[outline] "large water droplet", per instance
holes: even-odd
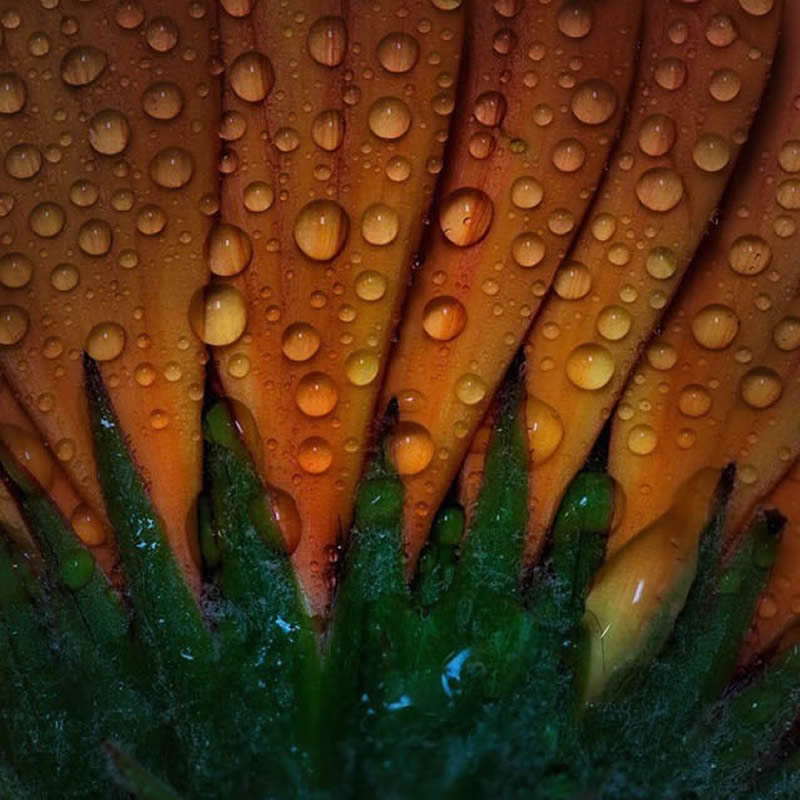
[[[380,367],[380,363],[377,354],[368,350],[358,350],[348,356],[345,363],[345,373],[347,378],[350,383],[356,386],[365,386],[371,384],[377,377]]]
[[[227,223],[219,223],[210,232],[206,243],[208,263],[212,273],[221,276],[229,276],[236,275],[247,267],[252,257],[252,243],[247,233],[237,226]]]
[[[399,215],[395,209],[383,203],[376,203],[366,209],[361,221],[361,234],[368,243],[378,246],[384,246],[390,244],[397,236],[399,229]]]
[[[648,425],[640,424],[633,427],[629,432],[627,438],[627,445],[630,451],[637,455],[646,455],[653,452],[656,447],[658,439],[655,430]]]
[[[142,106],[145,112],[154,119],[161,120],[171,120],[178,116],[182,110],[184,103],[183,93],[178,85],[169,81],[159,81],[148,86],[142,97]]]
[[[511,253],[514,260],[519,266],[526,268],[534,267],[540,264],[544,258],[546,251],[544,240],[537,234],[529,232],[525,232],[517,235],[512,241],[511,246]]]
[[[649,251],[645,261],[646,272],[652,277],[658,280],[668,280],[676,273],[678,266],[677,254],[671,248],[660,246],[662,247],[656,247]]]
[[[597,390],[607,385],[615,373],[615,361],[609,350],[601,345],[590,343],[577,346],[569,355],[566,364],[567,375],[571,382],[579,388],[587,390]]]
[[[710,394],[705,387],[698,384],[689,384],[681,390],[678,401],[678,405],[680,412],[686,416],[694,418],[702,417],[708,413],[712,404],[712,399]]]
[[[33,274],[33,264],[29,258],[23,254],[18,252],[8,252],[0,257],[0,286],[10,289],[17,289],[26,286],[30,281]]]
[[[394,32],[385,36],[378,44],[377,53],[378,59],[384,69],[392,73],[404,73],[410,71],[415,65],[419,57],[419,44],[416,38],[409,34],[401,32]]]
[[[356,293],[359,298],[368,302],[374,302],[382,299],[386,292],[387,288],[387,280],[385,276],[378,272],[373,270],[364,270],[356,277],[355,286]]]
[[[29,218],[29,224],[32,231],[38,236],[45,238],[52,238],[58,235],[62,230],[66,221],[66,216],[62,207],[56,203],[50,202],[43,202],[34,207],[31,212]]]
[[[338,403],[338,391],[335,384],[329,375],[323,372],[316,371],[304,375],[298,383],[295,394],[296,403],[303,413],[311,417],[321,417],[330,413]]]
[[[318,64],[328,67],[335,67],[341,64],[344,59],[347,48],[347,29],[344,19],[339,16],[323,16],[315,21],[311,26],[308,33],[307,44],[309,54]]]
[[[394,465],[399,475],[415,475],[421,472],[429,465],[433,458],[435,447],[429,432],[424,426],[411,422],[400,422],[395,428],[391,437],[391,452]]]
[[[88,135],[90,145],[97,152],[104,155],[117,155],[123,151],[128,143],[130,135],[130,129],[127,118],[119,111],[112,109],[106,109],[95,114],[90,121]]]
[[[183,187],[191,180],[194,169],[194,160],[191,154],[183,148],[172,146],[160,150],[151,160],[149,166],[149,173],[152,180],[161,187],[171,189],[178,189]]]
[[[691,327],[692,333],[697,343],[708,349],[719,350],[726,348],[734,339],[738,331],[740,322],[734,310],[727,306],[720,304],[710,304],[701,309],[692,320]]]
[[[480,403],[486,395],[488,388],[486,382],[479,375],[472,373],[465,373],[459,377],[456,383],[455,388],[456,397],[464,404],[470,406]]]
[[[256,51],[249,51],[238,56],[231,65],[229,75],[231,88],[238,97],[247,102],[256,103],[264,100],[272,89],[275,79],[273,67],[269,59],[264,55]]]
[[[42,152],[34,144],[22,143],[12,146],[6,154],[4,162],[5,169],[9,176],[18,180],[27,180],[37,175],[42,167]]]
[[[719,172],[727,166],[730,160],[730,145],[726,139],[716,134],[707,133],[700,136],[694,146],[692,155],[694,163],[703,171],[712,173]]]
[[[487,91],[478,96],[475,101],[474,110],[474,115],[478,122],[488,127],[495,127],[501,124],[505,116],[507,109],[507,103],[506,99],[500,92],[494,91]]]
[[[447,239],[458,246],[470,246],[481,240],[489,230],[493,216],[493,204],[487,195],[478,188],[464,187],[450,193],[443,201],[439,217],[440,228]]]
[[[108,253],[112,245],[113,237],[111,226],[104,220],[95,218],[88,220],[81,225],[78,234],[78,244],[83,253],[90,256],[97,257],[105,255]]]
[[[330,152],[334,151],[340,147],[344,139],[345,123],[344,116],[339,110],[331,109],[320,112],[314,119],[311,130],[313,142],[323,150]]]
[[[539,464],[551,457],[563,439],[564,429],[563,423],[559,414],[553,407],[536,397],[531,395],[526,399],[525,414],[529,450],[532,463]]]
[[[780,399],[783,389],[782,379],[774,370],[764,367],[758,367],[751,370],[743,376],[740,386],[741,396],[747,404],[756,409],[765,409],[775,404]]]
[[[318,199],[310,202],[300,211],[295,222],[293,233],[296,244],[305,255],[316,261],[327,261],[332,259],[340,252],[346,241],[349,230],[349,217],[340,204],[330,199]]]
[[[762,237],[754,235],[744,235],[737,238],[732,245],[729,254],[729,264],[732,270],[738,274],[751,276],[761,274],[769,265],[772,258],[772,252],[770,246]]]
[[[572,112],[577,119],[587,125],[598,125],[604,123],[610,119],[616,110],[618,102],[616,90],[607,82],[597,79],[592,79],[583,82],[575,90],[572,96],[570,105]]]
[[[330,467],[333,460],[333,452],[329,443],[326,439],[318,436],[312,436],[302,441],[299,446],[297,458],[299,466],[307,473],[315,475],[324,474]]]
[[[291,361],[300,362],[306,361],[313,357],[319,349],[321,344],[321,338],[318,330],[308,323],[297,322],[289,325],[283,333],[281,346],[283,354]]]
[[[672,149],[676,136],[676,129],[674,121],[667,115],[656,113],[649,116],[643,121],[639,133],[639,148],[648,155],[655,157],[664,155]]]
[[[425,307],[423,314],[423,328],[430,337],[439,341],[448,341],[459,335],[463,330],[467,322],[467,312],[462,303],[454,297],[442,296],[430,300]]]
[[[674,208],[679,203],[683,196],[683,182],[679,174],[671,168],[659,167],[646,170],[638,180],[635,189],[637,197],[643,206],[653,211],[660,212],[666,212]]]
[[[741,89],[741,79],[738,73],[732,69],[728,68],[723,68],[713,72],[709,85],[709,92],[714,99],[720,102],[729,102],[737,97]]]
[[[517,207],[524,210],[535,208],[542,202],[544,191],[542,186],[538,180],[531,176],[521,176],[514,181],[511,188],[511,199],[513,204]]]
[[[560,171],[568,173],[575,172],[583,166],[586,156],[586,151],[584,146],[578,139],[572,138],[566,138],[557,143],[553,151],[552,157],[552,161],[555,167]]]
[[[618,341],[626,337],[630,331],[633,319],[631,313],[624,307],[617,305],[610,305],[602,309],[597,318],[596,324],[596,328],[602,337],[610,341]]]
[[[557,22],[558,29],[566,36],[573,39],[582,39],[591,32],[593,20],[592,5],[585,0],[567,0],[558,13]]]
[[[583,263],[576,261],[568,261],[557,270],[553,280],[553,288],[558,297],[565,300],[576,300],[585,297],[591,289],[592,283],[592,276],[590,270]]]
[[[61,61],[60,74],[65,83],[74,87],[80,87],[88,85],[95,81],[103,72],[107,64],[107,58],[106,53],[95,47],[88,45],[75,46],[67,52]]]
[[[410,128],[412,115],[409,106],[403,101],[396,97],[382,97],[375,101],[370,107],[368,114],[368,121],[369,127],[373,134],[382,139],[393,140],[401,138]]]
[[[800,348],[800,318],[796,317],[785,317],[777,323],[773,331],[773,341],[780,350],[788,352]]]
[[[122,353],[126,342],[126,335],[124,329],[115,322],[103,322],[93,326],[87,337],[85,348],[87,353],[95,360],[103,362],[115,359]]]
[[[16,305],[5,304],[0,306],[0,345],[10,346],[19,343],[24,337],[27,332],[29,325],[29,318],[27,312],[22,308]]]
[[[212,283],[195,293],[190,306],[190,322],[194,331],[204,343],[214,346],[222,346],[231,344],[240,338],[246,328],[247,318],[247,311],[245,299],[235,287],[227,283]]]

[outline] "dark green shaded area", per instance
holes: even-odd
[[[463,509],[451,502],[441,508],[411,587],[406,580],[402,530],[403,488],[384,449],[373,460],[359,490],[355,522],[348,542],[332,619],[324,636],[317,635],[303,603],[270,503],[223,402],[211,402],[205,413],[205,490],[196,503],[205,580],[199,603],[183,580],[93,362],[87,361],[87,389],[101,478],[119,543],[126,589],[120,596],[40,488],[2,453],[0,474],[13,491],[36,540],[33,554],[3,539],[0,548],[0,796],[12,798],[313,798],[697,798],[788,798],[798,796],[796,709],[800,700],[800,648],[791,649],[758,674],[734,675],[737,654],[771,565],[782,520],[774,513],[762,513],[731,553],[721,554],[722,502],[702,538],[697,577],[676,626],[653,661],[636,665],[594,707],[580,704],[584,604],[593,576],[604,556],[605,536],[613,515],[613,485],[597,460],[572,480],[539,564],[523,581],[523,542],[527,521],[527,448],[518,378],[511,376],[502,391],[477,509],[466,531]]]

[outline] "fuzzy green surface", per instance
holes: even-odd
[[[634,666],[595,707],[580,705],[584,601],[603,552],[613,509],[612,483],[601,469],[580,472],[566,494],[542,561],[525,581],[521,580],[523,539],[527,521],[527,446],[515,378],[505,386],[476,512],[468,532],[459,506],[444,506],[411,588],[404,578],[401,484],[384,454],[377,454],[359,489],[356,518],[344,556],[332,619],[323,637],[318,634],[303,604],[288,556],[268,511],[268,499],[222,402],[210,406],[205,417],[205,492],[198,502],[201,548],[206,564],[203,604],[197,604],[178,569],[94,365],[87,361],[87,383],[97,454],[109,510],[118,538],[126,586],[124,597],[114,591],[46,496],[35,485],[2,472],[37,538],[41,569],[9,541],[0,546],[0,704],[0,796],[7,798],[308,798],[694,798],[792,798],[800,791],[793,727],[800,698],[800,649],[788,650],[773,667],[730,686],[736,655],[773,559],[778,519],[762,515],[721,567],[718,520],[712,521],[702,540],[698,575],[678,623],[653,661]]]

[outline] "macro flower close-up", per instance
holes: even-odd
[[[0,0],[0,796],[3,800],[184,799],[798,800],[800,785],[800,0]]]

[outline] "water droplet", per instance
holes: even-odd
[[[632,427],[627,436],[627,445],[630,451],[637,455],[646,455],[651,453],[655,450],[657,443],[657,435],[654,429],[648,425],[640,424]]]
[[[67,52],[61,61],[60,74],[65,83],[73,87],[81,87],[91,84],[101,75],[107,65],[107,58],[106,53],[95,47],[88,45],[75,46]]]
[[[423,471],[433,459],[435,447],[429,432],[424,426],[411,422],[401,422],[396,425],[391,437],[391,452],[394,465],[399,475],[416,475]]]
[[[772,9],[774,5],[774,0],[739,0],[739,3],[743,10],[747,13],[754,16],[762,16],[768,14]]]
[[[219,223],[210,232],[206,243],[208,263],[212,273],[221,276],[229,276],[236,275],[247,267],[252,257],[252,244],[247,233],[237,226],[226,223]]]
[[[577,261],[568,261],[556,270],[553,282],[553,288],[558,297],[565,300],[576,300],[585,297],[592,288],[592,274],[586,265]]]
[[[50,275],[50,280],[51,284],[57,291],[66,292],[70,291],[78,285],[79,281],[79,273],[77,269],[73,264],[65,263],[61,263],[54,268]]]
[[[570,0],[563,5],[558,14],[557,21],[558,29],[566,36],[573,39],[580,39],[586,37],[591,31],[593,20],[592,5],[584,0]]]
[[[786,210],[796,210],[800,209],[800,179],[788,179],[781,182],[778,187],[776,194],[776,201],[780,206]]]
[[[542,186],[538,180],[531,176],[521,176],[514,181],[511,188],[511,199],[513,204],[520,209],[531,209],[537,207],[542,202],[544,191]]]
[[[175,118],[181,113],[184,103],[183,93],[178,85],[169,81],[159,81],[148,86],[142,97],[142,108],[151,118],[159,120],[171,120]]]
[[[23,254],[18,252],[8,252],[0,257],[0,286],[10,289],[18,289],[27,285],[30,281],[33,275],[33,264],[29,258]]]
[[[226,13],[235,18],[244,18],[250,14],[255,4],[256,0],[220,0],[220,4]]]
[[[70,189],[70,199],[73,204],[81,208],[89,208],[97,202],[99,195],[99,190],[96,184],[84,179],[80,179],[72,183]]]
[[[487,384],[479,375],[472,373],[465,373],[459,377],[456,383],[455,388],[456,397],[464,404],[470,406],[476,405],[482,401],[486,395],[487,391]]]
[[[738,274],[751,276],[761,274],[769,265],[772,258],[771,248],[765,240],[759,236],[753,235],[743,235],[736,239],[732,245],[729,254],[729,264],[732,270]]]
[[[583,166],[586,156],[586,151],[584,146],[578,139],[572,138],[566,138],[557,143],[552,155],[552,161],[555,167],[560,171],[568,173],[575,172]]]
[[[62,230],[66,221],[66,216],[62,207],[56,203],[50,202],[44,202],[35,206],[32,210],[29,217],[29,224],[32,231],[38,236],[44,238],[52,238],[58,235]]]
[[[275,77],[273,68],[269,59],[264,55],[256,51],[248,51],[238,56],[233,62],[230,68],[229,77],[232,90],[241,100],[252,103],[262,102],[273,88]]]
[[[395,209],[382,203],[376,203],[366,209],[361,221],[361,234],[368,243],[378,246],[385,246],[394,241],[398,233],[399,227],[399,215]]]
[[[94,325],[88,334],[85,347],[88,354],[97,361],[105,362],[117,358],[123,351],[126,341],[126,335],[124,329],[118,324],[111,322],[104,322]]]
[[[452,192],[444,199],[439,216],[440,227],[445,237],[454,244],[460,246],[470,246],[481,240],[489,230],[493,216],[493,205],[487,194],[479,189],[470,187],[463,187]]]
[[[122,0],[117,6],[115,13],[115,20],[120,27],[126,30],[133,30],[140,26],[145,18],[145,12],[139,0]]]
[[[765,409],[775,404],[780,398],[783,391],[783,386],[781,378],[774,370],[764,367],[753,368],[743,376],[740,385],[741,396],[746,403],[755,409]]]
[[[300,211],[294,225],[294,238],[297,245],[304,254],[313,260],[320,261],[330,261],[340,252],[346,241],[349,230],[349,217],[341,205],[331,199],[318,199],[310,202]]]
[[[567,376],[576,387],[587,390],[597,390],[607,385],[615,373],[615,363],[612,354],[602,345],[588,343],[577,346],[569,355],[566,364]]]
[[[672,368],[677,362],[677,353],[674,347],[664,340],[656,339],[647,348],[646,355],[648,363],[655,369],[661,371],[666,371]]]
[[[80,227],[78,234],[78,244],[83,253],[95,257],[106,255],[109,251],[111,247],[113,239],[113,235],[111,227],[108,223],[101,219],[90,219],[83,223]]]
[[[387,289],[387,280],[383,274],[373,270],[364,270],[356,277],[355,286],[356,293],[360,299],[370,302],[374,302],[383,298]]]
[[[697,343],[708,349],[719,350],[726,348],[734,339],[738,331],[740,323],[735,311],[727,306],[719,304],[711,304],[706,306],[698,312],[692,321],[691,326],[692,333]]]
[[[214,346],[222,346],[231,344],[240,338],[246,328],[247,312],[245,299],[235,287],[227,283],[212,283],[195,293],[190,306],[189,314],[192,327],[198,337],[207,344]]]
[[[394,32],[385,36],[378,44],[377,53],[378,59],[384,69],[392,73],[404,73],[410,71],[416,64],[419,57],[419,44],[416,38],[409,34],[401,32]]]
[[[572,96],[570,105],[573,115],[580,121],[588,125],[599,125],[608,121],[615,113],[618,103],[617,94],[614,88],[606,82],[598,79],[592,79],[583,82],[576,88]]]
[[[501,124],[505,116],[507,109],[507,103],[506,99],[500,92],[494,91],[488,91],[479,95],[476,99],[474,107],[474,115],[478,122],[488,127],[495,127]]]
[[[677,255],[674,251],[667,247],[655,247],[649,251],[645,263],[647,273],[652,277],[658,280],[667,280],[675,275],[678,267],[678,262]]]
[[[599,214],[594,217],[591,223],[591,230],[592,234],[598,241],[605,242],[612,238],[616,230],[617,224],[615,217],[612,214],[604,212]]]
[[[717,134],[703,134],[697,140],[693,149],[692,157],[695,165],[704,171],[712,173],[719,172],[727,166],[730,160],[730,147],[727,140]]]
[[[380,363],[377,355],[369,350],[358,350],[348,356],[345,363],[345,373],[347,378],[350,383],[356,386],[365,386],[371,384],[377,376],[380,368]]]
[[[405,157],[399,156],[393,156],[387,163],[385,171],[388,178],[394,182],[403,182],[407,180],[411,173],[411,164]]]
[[[344,139],[345,123],[344,116],[339,110],[331,109],[320,112],[314,119],[311,131],[313,141],[319,148],[331,153],[340,147]]]
[[[462,303],[454,297],[442,296],[430,300],[425,307],[423,314],[423,328],[430,337],[439,341],[448,341],[459,335],[463,330],[467,322],[467,312]]]
[[[789,173],[795,173],[800,171],[800,140],[789,140],[783,144],[778,154],[778,163],[783,170]]]
[[[148,204],[139,209],[136,216],[136,228],[142,234],[148,236],[153,236],[158,234],[165,228],[167,221],[167,217],[164,211],[159,206],[152,204]]]
[[[788,352],[797,349],[800,345],[800,318],[794,317],[785,317],[777,323],[773,331],[773,341],[780,350]]]
[[[309,54],[318,64],[328,67],[337,67],[343,62],[347,48],[347,29],[344,19],[339,16],[323,16],[315,21],[311,26],[308,33],[307,44]]]
[[[21,143],[12,146],[6,154],[4,162],[5,169],[9,176],[18,180],[26,180],[36,176],[40,171],[42,164],[42,153],[34,144]]]
[[[180,147],[171,146],[160,150],[151,160],[149,166],[149,173],[152,180],[161,187],[171,189],[178,189],[183,187],[191,180],[194,169],[194,159],[188,151]]]
[[[532,395],[527,398],[525,408],[525,416],[529,450],[532,463],[539,464],[551,457],[563,439],[564,429],[560,415],[553,407]]]
[[[473,134],[470,138],[468,144],[468,149],[471,156],[476,159],[481,160],[488,158],[494,150],[495,145],[495,141],[493,137],[490,133],[484,131],[480,131]]]
[[[709,85],[709,92],[714,99],[720,102],[729,102],[737,97],[741,89],[741,79],[737,72],[729,68],[723,68],[713,72]]]
[[[89,143],[95,151],[107,156],[119,155],[128,145],[131,130],[126,117],[122,112],[108,108],[94,115],[89,123]]]
[[[16,305],[5,305],[0,305],[0,345],[7,346],[18,344],[24,337],[27,332],[29,325],[29,318],[27,312],[22,308]]]
[[[678,58],[669,57],[659,60],[656,64],[654,70],[654,79],[659,86],[668,91],[674,91],[680,88],[684,84],[687,74],[686,66],[684,62]]]
[[[644,120],[640,129],[638,142],[640,148],[645,154],[655,157],[665,155],[673,147],[676,137],[676,129],[674,121],[667,115],[657,113],[650,115]]]
[[[156,16],[151,19],[146,28],[145,37],[148,45],[155,51],[161,53],[169,52],[177,46],[179,35],[178,27],[172,19],[166,16]]]
[[[390,140],[398,139],[405,135],[411,124],[411,112],[409,106],[399,98],[393,97],[382,97],[374,102],[369,109],[368,118],[369,127],[373,134],[381,139]]]
[[[604,338],[610,341],[618,341],[626,337],[630,331],[633,319],[631,314],[628,310],[621,306],[615,305],[610,305],[602,309],[597,318],[596,324],[596,328],[599,334]]]
[[[312,436],[302,441],[299,446],[297,455],[298,463],[303,470],[310,474],[317,475],[325,473],[330,467],[333,460],[333,452],[330,445],[326,439],[318,436]]]
[[[702,386],[698,384],[689,384],[682,389],[679,396],[678,405],[680,412],[686,416],[694,418],[702,417],[708,413],[712,404],[712,399],[710,393]]]
[[[546,251],[546,247],[544,241],[538,234],[528,232],[519,234],[512,240],[511,247],[511,253],[514,260],[519,266],[526,268],[534,267],[541,263],[544,258]]]
[[[253,213],[261,213],[270,209],[274,202],[274,190],[270,185],[262,181],[254,181],[247,185],[243,192],[243,202],[246,209]]]
[[[671,168],[657,167],[645,171],[637,181],[635,189],[637,197],[643,206],[655,212],[666,212],[676,207],[683,196],[684,189],[682,180],[679,174]]]
[[[727,47],[737,39],[738,35],[735,24],[732,18],[725,14],[714,14],[710,20],[705,32],[706,40],[715,47]]]
[[[307,374],[300,379],[296,388],[295,399],[300,410],[309,417],[321,417],[330,413],[338,403],[338,391],[335,384],[329,375],[323,372],[316,371]]]

